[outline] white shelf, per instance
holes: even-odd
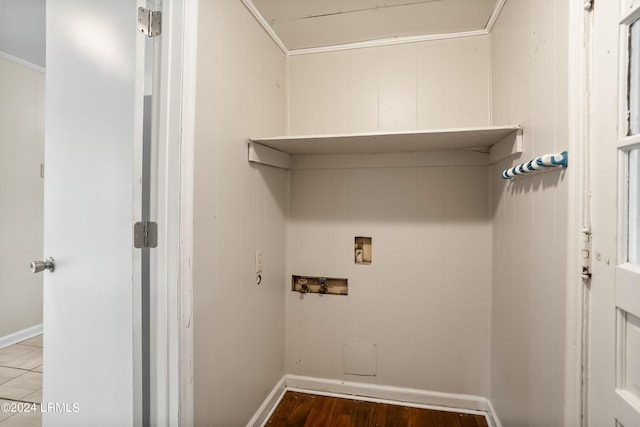
[[[421,152],[438,150],[489,149],[501,141],[505,142],[499,151],[510,154],[521,151],[521,142],[522,128],[518,126],[494,126],[490,127],[466,128],[396,132],[380,132],[326,135],[286,136],[278,137],[250,138],[250,161],[286,168],[286,157],[281,155],[356,154],[370,154],[412,152]],[[272,164],[271,157],[279,157],[278,164]],[[280,153],[273,153],[263,148],[266,147],[275,150]],[[268,157],[270,161],[262,161]]]

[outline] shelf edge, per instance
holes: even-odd
[[[398,136],[409,135],[429,134],[465,132],[499,131],[503,130],[505,131],[522,132],[522,128],[518,125],[501,125],[499,126],[484,126],[478,127],[456,128],[426,129],[418,130],[396,131],[357,132],[353,133],[329,134],[317,134],[293,135],[266,137],[250,137],[249,140],[257,143],[275,141],[293,141],[298,140],[323,139],[361,137],[372,137],[398,135]]]

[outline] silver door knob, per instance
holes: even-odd
[[[38,273],[44,271],[45,269],[51,271],[49,272],[54,272],[55,268],[55,262],[53,258],[49,257],[44,261],[32,261],[30,264],[30,269],[32,273]]]

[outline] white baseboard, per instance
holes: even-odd
[[[39,324],[13,333],[2,337],[0,337],[0,348],[3,348],[36,336],[42,334],[43,330],[43,325]]]
[[[285,375],[276,385],[247,425],[247,427],[258,427],[264,424],[269,418],[282,397],[287,390],[292,390],[340,397],[355,398],[384,403],[392,403],[441,410],[446,410],[487,416],[486,417],[490,427],[502,427],[492,404],[487,398],[480,396],[437,392],[408,388],[362,383],[293,375]]]
[[[286,389],[286,374],[278,382],[267,396],[265,400],[248,423],[247,422],[247,427],[259,427],[269,418],[277,406]]]
[[[492,427],[502,427],[502,425],[497,414],[497,413],[490,400],[486,400],[488,404],[487,417],[489,421],[489,426]]]
[[[324,392],[328,392],[400,402],[434,406],[445,408],[454,408],[458,410],[465,410],[486,412],[488,408],[487,399],[480,396],[446,393],[399,387],[325,379],[292,375],[287,375],[287,387]]]

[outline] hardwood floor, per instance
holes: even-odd
[[[265,425],[269,427],[414,427],[488,427],[485,416],[416,408],[387,404],[323,396],[287,391],[285,395],[269,420]]]

